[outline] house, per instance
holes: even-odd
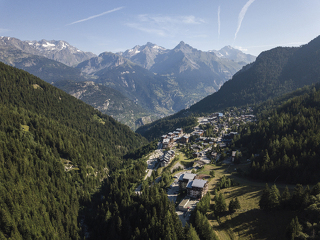
[[[165,138],[164,140],[163,138],[162,144],[162,148],[165,149],[169,147],[171,147],[171,143],[169,138]]]
[[[189,181],[186,187],[187,191],[187,196],[195,198],[201,198],[207,193],[208,189],[208,182],[205,180],[199,179],[195,179]]]
[[[195,180],[194,179],[196,176],[196,174],[189,173],[185,173],[185,174],[180,175],[179,180],[178,179],[180,189],[186,189],[186,187],[189,181]]]
[[[189,141],[189,136],[187,135],[185,135],[181,137],[180,140],[181,143],[188,143]]]
[[[183,129],[181,128],[177,128],[176,131],[179,132],[180,137],[183,133]]]
[[[167,138],[167,135],[162,135],[161,137],[161,141],[162,141]]]
[[[204,131],[203,130],[200,130],[193,132],[193,136],[194,135],[201,137],[204,135]]]

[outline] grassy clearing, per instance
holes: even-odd
[[[27,125],[21,125],[21,127],[22,131],[29,132],[29,126]]]
[[[228,166],[212,166],[208,165],[208,169],[212,168],[215,172],[216,177],[211,180],[209,184],[209,190],[213,197],[215,186],[224,174],[241,185],[223,189],[221,191],[226,199],[227,207],[231,199],[238,197],[241,206],[240,210],[232,214],[227,213],[223,216],[220,217],[220,225],[215,217],[211,217],[211,212],[209,215],[210,222],[220,239],[284,239],[285,228],[296,214],[295,212],[289,211],[266,212],[259,209],[259,202],[262,191],[265,187],[265,183],[252,181],[229,173],[229,168],[227,171]],[[280,191],[282,192],[286,185],[277,185]],[[291,188],[295,186],[287,186]],[[271,186],[272,182],[268,185]]]

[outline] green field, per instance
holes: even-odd
[[[290,211],[264,211],[259,209],[259,202],[262,191],[265,187],[265,182],[254,181],[236,174],[235,168],[241,168],[244,172],[248,170],[249,165],[245,164],[241,165],[235,165],[231,166],[225,165],[218,166],[210,164],[206,164],[201,170],[196,173],[199,175],[208,175],[211,170],[215,170],[215,177],[209,179],[209,191],[211,195],[212,202],[210,203],[214,204],[214,191],[219,180],[224,174],[240,185],[220,190],[223,193],[226,200],[227,207],[231,199],[238,197],[241,207],[241,209],[234,213],[230,214],[227,212],[222,216],[220,218],[220,224],[211,211],[207,213],[210,222],[220,239],[284,239],[285,230],[292,218],[296,216],[296,212]],[[191,166],[196,159],[187,159],[183,153],[179,152],[179,160],[175,164],[178,162],[185,166]],[[276,184],[281,193],[286,185],[284,184]],[[293,189],[295,185],[288,185],[289,189]],[[273,183],[268,183],[271,188]]]
[[[248,179],[227,172],[228,165],[218,166],[207,165],[206,168],[212,168],[215,172],[216,177],[209,182],[209,189],[213,200],[214,196],[213,194],[217,183],[223,175],[229,176],[233,180],[240,184],[237,186],[226,188],[221,190],[226,200],[227,207],[231,199],[238,197],[241,207],[241,209],[232,214],[227,213],[220,218],[220,225],[214,216],[212,218],[212,213],[208,213],[208,217],[213,227],[220,239],[284,239],[285,229],[293,217],[295,217],[296,213],[292,211],[272,211],[268,212],[259,209],[259,202],[262,191],[265,187],[265,183],[263,182],[252,181]],[[285,185],[277,185],[281,193],[284,189]],[[287,186],[291,189],[295,186]],[[269,186],[273,185],[269,182]]]

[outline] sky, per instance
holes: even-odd
[[[320,0],[178,0],[119,0],[115,1],[103,0],[55,0],[51,1],[35,0],[0,0],[0,36],[14,37],[23,40],[63,40],[83,51],[88,51],[97,54],[108,51],[113,52],[124,51],[138,45],[143,45],[150,42],[171,50],[182,41],[197,49],[204,51],[213,50],[218,50],[228,45],[241,50],[246,53],[258,56],[261,52],[279,46],[300,46],[309,42],[320,34]]]

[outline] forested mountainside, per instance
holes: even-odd
[[[258,104],[269,99],[272,99],[286,93],[290,92],[309,84],[320,82],[320,36],[300,47],[290,48],[284,47],[280,47],[263,52],[257,57],[256,61],[244,67],[239,71],[216,92],[206,97],[189,108],[181,111],[171,116],[170,119],[186,117],[190,115],[200,115],[219,111],[229,107]],[[144,135],[145,131],[157,132],[158,121],[163,121],[169,118],[165,118],[141,127],[136,131]]]
[[[118,123],[112,118],[103,114],[86,104],[24,71],[0,63],[0,188],[0,239],[35,239],[39,238],[54,239],[80,239],[81,233],[80,229],[81,223],[80,205],[90,200],[90,196],[103,179],[125,163],[121,157],[125,154],[147,143],[145,139],[131,131],[128,127]]]
[[[96,109],[103,113],[108,115],[114,118],[118,121],[128,126],[134,130],[145,123],[151,122],[155,117],[140,106],[116,90],[105,86],[101,84],[94,83],[93,81],[79,82],[69,81],[64,81],[55,82],[53,85],[92,106]]]
[[[319,82],[320,78],[320,36],[311,41],[307,44],[300,47],[291,47],[293,48],[280,47],[261,53],[257,58],[255,62],[246,66],[241,70],[235,74],[231,80],[226,82],[217,93],[210,95],[189,108],[191,112],[213,112],[227,107],[258,103],[295,90],[305,85],[309,85],[313,83]]]
[[[320,182],[320,178],[318,172],[320,168],[319,162],[320,154],[320,86],[319,84],[314,87],[310,87],[300,90],[293,94],[300,95],[284,100],[280,100],[267,103],[260,107],[261,112],[259,122],[252,124],[241,131],[241,138],[238,143],[248,148],[250,152],[258,154],[260,156],[255,158],[252,164],[251,175],[252,177],[267,181],[284,181],[288,183],[313,184]]]

